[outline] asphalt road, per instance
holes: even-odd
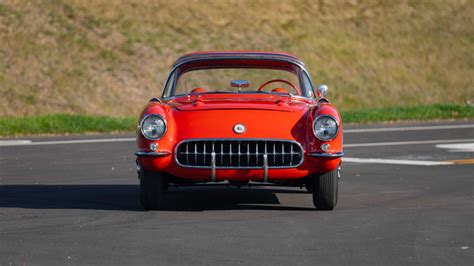
[[[199,264],[304,265],[326,264],[333,265],[474,265],[474,162],[474,128],[470,127],[474,120],[446,123],[375,125],[346,127],[345,141],[348,160],[343,165],[343,177],[340,183],[338,207],[335,211],[318,211],[313,208],[310,194],[298,188],[274,187],[231,188],[219,187],[192,187],[172,189],[171,196],[173,203],[167,211],[143,211],[139,203],[138,181],[135,174],[133,141],[109,142],[6,146],[10,141],[0,140],[0,265],[33,264],[61,265],[66,264],[110,264],[128,265],[151,264]],[[133,136],[104,136],[80,136],[29,138],[33,143],[62,140],[110,138],[128,138]],[[362,163],[351,163],[350,158],[362,159]],[[426,161],[436,163],[431,166],[420,165]],[[373,128],[396,128],[381,131]],[[429,129],[425,126],[446,127]],[[412,130],[415,125],[424,129]]]

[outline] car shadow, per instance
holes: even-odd
[[[108,210],[143,211],[139,201],[139,185],[99,185],[92,184],[88,185],[0,185],[0,208],[58,209],[85,209]],[[166,195],[166,205],[164,209],[168,211],[191,211],[244,209],[251,210],[273,210],[294,211],[315,210],[312,208],[282,206],[275,193],[306,193],[303,191],[280,188],[242,188],[238,189],[233,187],[181,187],[179,188],[171,188]]]

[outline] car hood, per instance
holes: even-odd
[[[299,97],[290,97],[274,95],[263,97],[260,95],[257,96],[235,97],[185,97],[169,101],[168,104],[180,111],[191,111],[214,110],[268,110],[284,112],[301,112],[306,110],[311,103],[311,100]]]

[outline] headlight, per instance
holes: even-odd
[[[152,140],[157,140],[161,138],[164,134],[166,130],[166,122],[160,115],[152,114],[144,117],[141,122],[140,127],[142,133],[145,138]]]
[[[313,128],[314,135],[319,139],[323,141],[328,141],[334,138],[336,135],[338,131],[338,125],[336,121],[333,117],[325,115],[319,117],[314,121]]]

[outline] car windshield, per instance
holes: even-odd
[[[301,85],[297,74],[291,71],[284,69],[258,68],[227,68],[217,68],[197,69],[188,71],[176,77],[172,91],[169,93],[175,96],[197,93],[278,93],[307,96],[305,92],[301,89]]]

